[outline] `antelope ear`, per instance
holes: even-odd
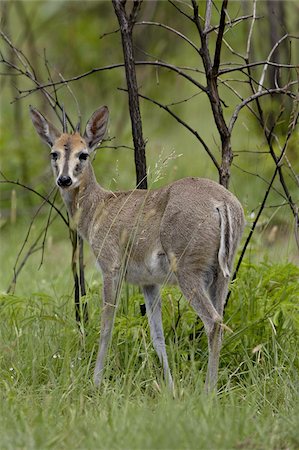
[[[84,138],[87,144],[90,151],[92,151],[100,144],[104,137],[107,129],[108,120],[109,116],[109,111],[107,106],[103,106],[96,110],[88,121],[85,129]]]
[[[38,134],[42,140],[44,142],[51,147],[52,147],[55,141],[60,137],[61,133],[49,122],[47,120],[38,110],[34,108],[30,105],[30,115],[34,126]]]

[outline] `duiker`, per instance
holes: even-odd
[[[243,210],[238,200],[229,191],[209,179],[187,178],[175,182],[157,190],[136,190],[121,192],[113,192],[106,190],[97,183],[89,157],[105,136],[109,114],[107,107],[103,106],[94,112],[87,124],[84,134],[75,133],[59,132],[37,109],[29,108],[35,129],[41,138],[51,149],[50,157],[54,175],[69,214],[75,221],[79,234],[89,242],[103,276],[103,299],[99,348],[94,373],[94,382],[99,385],[103,375],[104,363],[112,331],[120,286],[123,279],[141,287],[144,294],[152,341],[163,367],[165,379],[172,389],[173,383],[167,357],[162,323],[160,287],[165,284],[178,284],[184,296],[202,320],[208,338],[209,356],[206,383],[206,389],[211,392],[216,386],[223,327],[223,311],[234,257],[244,226]]]

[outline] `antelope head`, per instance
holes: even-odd
[[[30,113],[33,124],[39,136],[51,149],[50,157],[53,171],[56,179],[56,183],[61,189],[66,190],[73,189],[79,186],[84,173],[89,164],[88,160],[90,155],[99,145],[103,139],[106,132],[109,114],[108,108],[103,106],[96,110],[88,121],[82,137],[79,131],[79,125],[76,129],[74,133],[68,133],[66,125],[65,115],[63,112],[63,133],[59,132],[54,125],[50,122],[36,109],[30,106]]]

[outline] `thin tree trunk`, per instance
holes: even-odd
[[[136,175],[136,182],[137,188],[143,189],[147,189],[146,163],[145,148],[145,142],[143,138],[142,125],[139,102],[138,89],[135,66],[133,47],[132,35],[134,23],[142,1],[134,1],[131,13],[128,16],[125,6],[127,1],[121,0],[112,0],[116,16],[117,16],[120,27],[122,42],[126,77],[128,93],[129,107],[132,129],[134,148]]]

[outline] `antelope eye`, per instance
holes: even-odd
[[[88,154],[88,153],[81,153],[79,156],[79,160],[82,161],[88,160],[87,159],[89,155]]]
[[[50,155],[51,159],[55,161],[58,159],[58,153],[56,152],[52,152]]]

